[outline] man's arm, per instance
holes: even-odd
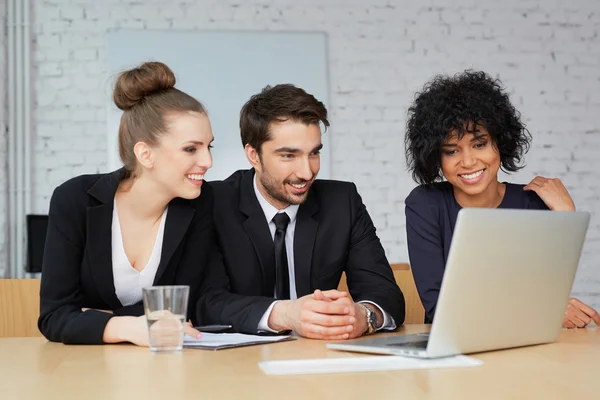
[[[362,301],[358,303],[370,306],[372,310],[376,313],[378,323],[375,327],[376,331],[383,330],[393,330],[397,328],[397,326],[393,317],[377,304],[369,301]]]
[[[195,325],[223,324],[233,325],[233,331],[252,334],[259,333],[258,326],[260,320],[274,300],[273,298],[258,296],[247,296],[231,293],[229,279],[223,261],[220,248],[215,241],[211,248],[211,255],[201,279],[198,299],[196,303]]]
[[[333,302],[315,301],[313,293],[296,300],[286,300],[274,302],[273,298],[254,296],[245,296],[231,293],[229,289],[229,281],[223,264],[218,246],[214,246],[211,263],[202,279],[202,285],[196,309],[196,324],[229,324],[233,326],[234,331],[253,334],[266,332],[259,323],[266,315],[268,328],[272,331],[277,332],[292,330],[305,337],[320,339],[347,339],[347,332],[351,331],[353,322],[348,299],[344,300],[343,296]]]
[[[405,302],[403,294],[397,284],[381,243],[376,234],[376,230],[363,202],[354,185],[351,185],[350,204],[352,219],[352,228],[346,268],[347,284],[352,298],[357,302],[368,302],[374,304],[382,313],[381,317],[385,320],[386,313],[395,324],[400,325],[404,322],[405,314]]]

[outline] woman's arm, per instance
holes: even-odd
[[[425,322],[429,323],[433,321],[445,268],[441,229],[439,223],[438,207],[428,204],[421,204],[420,199],[407,198],[405,209],[407,241],[410,263],[418,292],[426,312]]]
[[[83,299],[80,284],[80,271],[85,245],[85,204],[77,202],[81,190],[73,180],[58,187],[53,193],[50,204],[48,227],[43,260],[40,295],[40,315],[38,321],[38,326],[41,332],[48,340],[72,344],[101,344],[104,328],[113,315],[95,310],[82,311]]]
[[[545,178],[537,175],[529,184],[523,188],[527,191],[535,192],[544,203],[541,208],[545,205],[549,209],[555,211],[575,211],[576,209],[574,202],[565,186],[558,178]],[[593,321],[600,326],[600,316],[595,309],[575,298],[570,298],[567,305],[564,316],[562,326],[566,328],[583,328]]]

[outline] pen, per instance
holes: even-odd
[[[221,332],[226,331],[232,328],[232,325],[223,325],[216,324],[212,325],[207,325],[195,326],[194,328],[202,332]]]

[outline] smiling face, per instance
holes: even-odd
[[[308,195],[309,190],[320,169],[321,131],[318,124],[307,124],[290,120],[282,122],[272,122],[269,127],[270,139],[262,144],[259,155],[258,151],[249,145],[245,147],[246,155],[256,171],[258,189],[268,202],[278,209],[282,209],[292,204],[302,204]]]
[[[214,140],[209,120],[205,113],[191,112],[183,112],[169,115],[165,117],[167,132],[161,136],[159,144],[151,148],[152,168],[148,171],[151,178],[171,196],[192,199],[198,197],[201,192],[202,180],[206,172],[212,165],[212,156],[210,150],[210,143]]]
[[[454,186],[455,193],[460,192],[470,197],[475,196],[485,196],[497,190],[498,179],[497,177],[501,162],[499,151],[494,144],[488,131],[483,126],[478,126],[475,131],[470,134],[468,129],[462,138],[458,140],[458,132],[453,131],[442,146],[441,165],[442,172],[447,181]]]

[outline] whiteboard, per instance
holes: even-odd
[[[323,32],[184,31],[161,30],[116,30],[107,33],[107,51],[109,78],[106,83],[108,167],[112,170],[122,167],[118,152],[118,127],[122,112],[112,103],[112,92],[116,78],[121,71],[132,68],[146,61],[160,61],[172,68],[177,80],[176,87],[201,101],[204,105],[210,118],[215,139],[213,153],[213,167],[207,172],[207,180],[224,179],[236,170],[250,168],[241,143],[239,128],[239,112],[244,103],[254,94],[259,93],[264,86],[282,83],[292,83],[312,94],[329,108],[329,95],[327,57],[327,37]],[[324,148],[321,154],[321,167],[319,178],[330,178],[330,130],[322,136]]]

